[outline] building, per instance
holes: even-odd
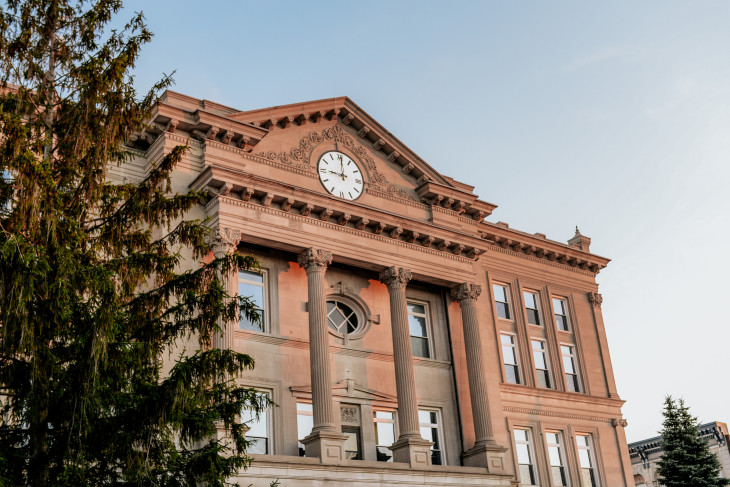
[[[664,453],[661,444],[661,435],[652,438],[628,444],[636,487],[658,487],[662,485],[656,472],[657,463]],[[730,478],[730,448],[728,444],[729,437],[727,424],[719,422],[702,424],[699,428],[700,436],[707,441],[710,451],[716,455],[720,464],[722,478]]]
[[[248,111],[242,111],[168,91],[155,109],[150,127],[133,142],[139,158],[114,171],[117,178],[129,180],[141,179],[150,164],[177,145],[189,143],[190,150],[173,177],[174,189],[207,191],[211,199],[192,216],[208,219],[216,233],[215,253],[238,252],[255,255],[261,261],[262,274],[242,272],[230,281],[230,290],[255,297],[264,328],[258,329],[245,320],[230,324],[215,344],[246,352],[256,358],[256,368],[242,382],[270,396],[278,406],[248,423],[255,461],[239,481],[261,486],[278,477],[284,486],[334,486],[354,481],[357,485],[510,486],[515,485],[620,487],[634,485],[620,406],[613,375],[595,276],[610,261],[589,252],[590,239],[578,233],[565,244],[513,229],[506,224],[485,222],[496,206],[477,198],[471,186],[438,173],[347,97]]]

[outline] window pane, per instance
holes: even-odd
[[[409,315],[408,317],[409,319],[410,335],[414,336],[427,337],[426,319],[425,317]]]
[[[264,291],[263,287],[244,283],[239,283],[239,296],[247,297],[254,303],[257,308],[264,308]]]
[[[506,369],[506,378],[508,383],[516,384],[520,384],[519,376],[517,366],[507,365],[505,371]]]
[[[509,344],[509,345],[513,344],[513,337],[510,335],[503,335],[505,334],[501,335],[501,342],[504,344]]]
[[[514,348],[513,346],[503,346],[503,352],[504,360],[505,364],[514,365],[516,365],[516,360]]]
[[[506,287],[499,285],[493,285],[493,289],[495,297],[495,300],[498,301],[506,303],[507,302],[506,291]]]
[[[563,301],[559,299],[553,298],[552,301],[555,313],[558,314],[564,315],[565,314],[563,306]]]
[[[537,307],[536,303],[535,294],[526,292],[524,293],[525,305],[527,308],[536,309]]]
[[[579,449],[578,454],[579,452],[579,456],[581,467],[586,468],[590,468],[591,466],[590,460],[589,453],[587,449]]]
[[[572,347],[568,346],[561,346],[561,353],[564,355],[571,355],[572,353]]]
[[[248,271],[239,271],[239,279],[257,283],[263,283],[263,275],[261,274]]]
[[[545,370],[538,370],[537,373],[538,382],[538,386],[544,388],[550,388],[550,384],[548,372]]]
[[[508,307],[509,306],[505,303],[498,303],[500,302],[496,303],[498,317],[501,318],[506,319],[510,319]]]
[[[345,451],[347,460],[357,460],[361,459],[360,452],[359,431],[351,430],[346,430],[342,432],[346,436],[345,443]]]
[[[375,423],[376,435],[376,444],[379,445],[388,446],[392,445],[395,441],[394,424],[390,423]]]
[[[568,331],[567,317],[561,315],[557,315],[555,316],[556,320],[556,324],[559,330]]]
[[[301,440],[303,439],[311,433],[313,426],[313,416],[307,415],[297,414],[297,421],[298,439]]]
[[[379,419],[384,419],[393,420],[394,418],[394,414],[393,412],[381,411],[376,411],[375,413],[375,417]]]
[[[571,374],[575,372],[572,357],[567,356],[563,356],[563,363],[565,372]]]
[[[514,430],[514,434],[516,441],[527,441],[527,433],[525,430],[521,430],[517,429],[518,430]]]
[[[534,476],[532,465],[519,465],[521,481],[521,485],[528,485],[530,486],[535,485],[535,481]]]
[[[567,482],[564,467],[560,466],[552,466],[551,468],[553,481],[553,485],[557,487],[567,487]]]
[[[429,358],[428,342],[426,338],[412,337],[411,338],[412,352],[413,356],[425,358]]]
[[[408,308],[408,312],[411,313],[421,314],[425,314],[425,307],[422,305],[408,302],[410,303],[407,304]]]
[[[539,325],[540,323],[537,310],[531,309],[527,309],[526,311],[528,323],[534,325]]]
[[[531,463],[529,451],[527,444],[518,443],[516,446],[518,459],[518,462],[526,464]]]
[[[261,331],[265,329],[264,316],[262,310],[257,310],[256,313],[259,317],[258,323],[254,323],[250,320],[242,313],[240,315],[239,326],[241,329],[257,331]]]
[[[249,446],[246,451],[246,453],[255,454],[268,454],[268,438],[255,438],[249,437],[247,432],[247,439],[250,441]]]
[[[551,466],[561,466],[562,464],[558,447],[553,446],[548,448],[549,457]]]
[[[430,423],[430,412],[428,411],[423,411],[419,410],[418,414],[420,423]]]
[[[567,376],[567,380],[568,390],[571,392],[580,392],[579,387],[578,380],[577,376],[573,375],[569,375]]]

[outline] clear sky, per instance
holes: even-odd
[[[176,71],[174,90],[244,110],[347,95],[440,172],[473,185],[482,199],[500,205],[489,220],[509,222],[514,229],[546,233],[550,239],[568,241],[576,226],[593,239],[591,251],[614,260],[598,276],[611,355],[631,442],[653,436],[661,426],[661,405],[666,393],[684,398],[701,421],[730,421],[730,388],[726,377],[730,352],[730,261],[730,163],[730,2],[661,0],[596,2],[571,1],[392,1],[387,2],[128,1],[129,10],[143,10],[156,37],[145,48],[137,70],[137,88],[146,88],[164,72]]]

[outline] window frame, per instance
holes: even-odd
[[[494,309],[497,319],[508,321],[514,321],[514,316],[511,298],[510,285],[500,281],[492,281],[492,289],[494,305]],[[506,302],[498,301],[496,289],[498,287],[503,288]],[[506,317],[501,317],[499,314],[499,308],[498,304],[503,304],[506,309]]]
[[[312,425],[313,423],[313,407],[312,403],[307,401],[298,399],[296,402],[295,409],[296,413],[297,439],[298,452],[300,457],[305,457],[305,447],[302,442],[303,439],[310,434],[311,434],[312,430],[303,438],[299,438],[299,416],[306,416],[312,418]],[[309,406],[310,410],[301,412],[305,414],[300,414],[299,405]]]
[[[551,301],[557,331],[570,332],[573,330],[573,325],[570,316],[570,312],[569,308],[568,299],[564,297],[558,296],[552,296]],[[562,310],[564,314],[559,314],[555,308],[555,302],[557,301],[561,303]],[[559,323],[558,316],[562,316],[565,321],[565,328],[561,328],[558,323]]]
[[[561,366],[563,370],[564,381],[567,392],[580,393],[584,393],[585,389],[582,383],[581,376],[578,365],[577,353],[577,349],[574,344],[566,343],[560,343],[561,361]],[[570,358],[574,373],[570,373],[566,370],[565,363],[566,358]],[[577,390],[571,390],[569,384],[571,384],[568,376],[573,376],[574,380],[573,384]],[[568,348],[571,353],[565,353],[564,348]]]
[[[601,487],[601,482],[597,459],[595,441],[595,435],[591,433],[579,432],[574,433],[574,441],[576,449],[577,463],[580,479],[584,486],[582,487]],[[581,451],[585,451],[591,464],[588,468],[591,472],[592,485],[587,485],[583,480],[583,472],[585,468],[581,459]],[[578,441],[578,437],[586,438],[586,445],[580,445]]]
[[[374,438],[376,457],[376,461],[386,463],[391,463],[394,461],[392,452],[390,452],[390,457],[386,460],[382,460],[378,459],[378,455],[380,452],[380,448],[388,448],[393,445],[388,445],[380,444],[378,438],[378,430],[377,425],[378,423],[391,424],[393,428],[393,439],[394,443],[398,439],[397,416],[397,409],[391,409],[381,408],[373,407],[373,420]],[[392,415],[392,420],[377,417],[377,413],[387,413]]]
[[[409,318],[409,338],[411,342],[411,346],[412,356],[421,359],[434,359],[433,346],[432,341],[433,333],[431,315],[430,302],[416,299],[406,299],[407,309],[407,314]],[[426,336],[423,337],[410,334],[410,316],[422,316],[419,314],[411,313],[409,304],[423,306],[424,310],[422,317],[424,317],[426,322],[425,324]],[[414,350],[413,345],[413,338],[421,339],[425,339],[426,343],[426,349],[428,356],[424,357],[413,353]]]
[[[554,482],[554,478],[553,467],[560,467],[562,470],[562,476],[564,480],[564,486],[569,487],[572,485],[568,465],[564,431],[551,429],[544,432],[549,477],[550,477],[551,484],[557,487],[564,487],[562,486],[557,486]],[[550,452],[551,448],[557,448],[558,457],[560,461],[560,465],[553,465],[551,454]],[[548,439],[548,435],[552,435],[556,435],[557,443],[551,443]]]
[[[513,426],[511,436],[515,446],[514,453],[515,464],[517,468],[516,471],[521,486],[530,487],[538,487],[541,485],[534,438],[535,438],[533,428],[525,426]],[[529,465],[531,469],[532,479],[533,483],[527,484],[523,482],[521,469],[520,468],[521,465]],[[528,454],[531,463],[527,464],[520,463],[518,445],[525,445],[527,449]],[[520,431],[524,431],[526,440],[518,440],[515,432]]]
[[[531,337],[530,340],[533,361],[536,379],[535,386],[539,388],[548,389],[555,389],[555,382],[553,379],[550,366],[550,357],[548,351],[548,345],[546,339]],[[540,352],[543,357],[543,361],[545,365],[544,369],[538,367],[538,362],[535,355]],[[544,374],[546,385],[541,385],[539,380],[541,371],[545,373]],[[536,342],[543,346],[539,349],[535,348]]]
[[[432,465],[440,465],[442,466],[447,465],[446,457],[444,428],[443,417],[440,408],[436,408],[424,406],[418,406],[419,420],[419,433],[422,428],[429,428],[434,429],[434,424],[437,431],[438,446],[440,447],[436,450],[433,444],[430,449],[431,453]],[[436,416],[436,423],[422,423],[420,415],[421,412],[428,413],[434,413]],[[439,453],[440,464],[433,463],[434,451]],[[424,438],[422,434],[421,438],[431,441],[431,440]]]
[[[544,325],[542,317],[541,301],[541,296],[539,291],[534,291],[530,289],[523,289],[523,298],[525,318],[525,322],[528,326],[532,326],[543,327]],[[527,303],[527,294],[534,296],[533,300],[535,304],[535,308],[528,308]],[[530,323],[530,311],[534,311],[536,323]]]
[[[502,356],[502,361],[504,377],[504,383],[516,385],[524,385],[524,377],[522,377],[521,370],[518,341],[518,338],[516,334],[503,331],[499,331],[500,339],[500,352]],[[506,357],[504,347],[512,348],[512,353],[516,363],[514,364],[508,364],[506,361]],[[509,375],[507,371],[507,366],[514,367],[516,379],[516,382],[513,382],[508,379]],[[501,337],[510,337],[511,341],[511,344],[505,344]]]
[[[236,290],[236,295],[240,297],[240,284],[243,282],[249,285],[262,288],[263,300],[263,308],[257,308],[261,313],[261,328],[258,330],[251,328],[245,328],[241,326],[241,317],[239,316],[238,326],[237,331],[270,334],[272,328],[270,322],[271,315],[270,308],[269,276],[267,269],[259,269],[259,272],[239,269],[237,273],[237,282],[238,286]],[[259,275],[263,278],[261,283],[254,282],[241,279],[241,273],[255,274]]]
[[[257,439],[266,438],[266,452],[264,453],[246,452],[248,453],[262,455],[269,455],[273,454],[274,442],[273,415],[273,408],[269,405],[257,415],[249,408],[242,408],[239,418],[241,423],[253,421],[259,423],[261,415],[264,415],[266,423],[265,428],[267,436],[263,437],[258,436],[254,437],[249,437],[247,433],[252,428],[246,429],[244,435],[246,439],[255,438]],[[271,401],[273,397],[273,391],[266,389],[256,389],[256,395],[266,395],[269,401]],[[251,414],[251,418],[247,420],[244,420],[244,412]]]

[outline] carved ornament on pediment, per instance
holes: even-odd
[[[290,166],[302,168],[312,172],[316,169],[310,162],[313,151],[318,145],[324,142],[336,142],[351,151],[363,161],[370,177],[369,183],[372,188],[403,199],[416,200],[403,189],[389,183],[384,175],[378,171],[376,163],[369,150],[361,145],[339,125],[335,125],[318,131],[309,131],[307,135],[301,138],[297,147],[292,148],[288,151],[278,152],[271,151],[258,153],[258,156]]]

